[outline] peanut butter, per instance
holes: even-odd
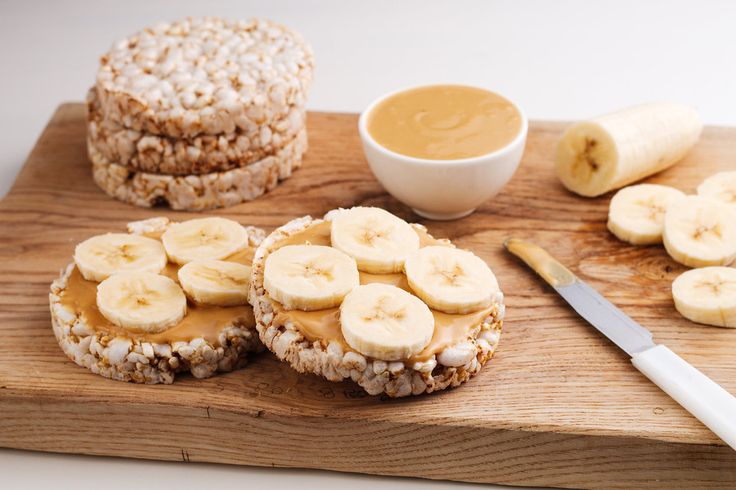
[[[342,334],[339,317],[339,307],[315,311],[286,310],[283,306],[272,300],[277,322],[281,323],[290,320],[308,341],[339,342],[346,351],[353,350],[347,343]],[[433,337],[423,351],[406,361],[410,363],[427,360],[444,349],[468,338],[486,317],[490,315],[492,307],[472,313],[461,315],[448,314],[431,309],[435,320],[435,328]],[[310,243],[314,245],[331,245],[330,237],[331,223],[326,221],[310,226],[306,229],[279,242],[278,246],[295,245]],[[385,274],[373,274],[360,272],[360,284],[383,283],[399,287],[411,293],[406,277],[403,273]],[[446,245],[446,242],[432,238],[422,228],[414,227],[420,239],[420,247],[431,245]]]
[[[553,257],[545,250],[538,246],[520,239],[512,238],[504,242],[505,247],[513,254],[520,258],[544,279],[549,284],[554,287],[559,287],[571,285],[577,280],[576,276],[568,269]]]
[[[367,125],[368,132],[377,143],[387,149],[410,157],[434,160],[450,160],[477,157],[496,151],[510,144],[521,131],[522,117],[518,110],[510,101],[499,95],[483,89],[458,85],[434,85],[406,90],[388,97],[373,108],[369,115]]]
[[[99,311],[96,304],[97,282],[85,280],[75,266],[70,276],[61,299],[62,305],[80,315],[88,326],[100,332],[114,336],[120,335],[157,343],[169,343],[177,341],[189,341],[200,336],[215,346],[219,344],[218,335],[226,325],[238,325],[254,329],[255,321],[251,305],[224,307],[199,305],[188,302],[187,312],[181,322],[165,331],[157,334],[133,333],[108,321]],[[225,259],[251,266],[254,250],[249,247]],[[181,265],[169,262],[161,274],[166,275],[178,283],[177,273]],[[160,235],[148,234],[152,238],[160,239]]]

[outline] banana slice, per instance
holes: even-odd
[[[420,299],[397,287],[385,284],[374,283],[355,287],[345,298],[340,307],[340,320],[343,337],[352,348],[365,355],[376,359],[389,361],[408,358],[421,352],[431,340],[434,332],[434,317],[431,311]]]
[[[615,194],[610,203],[607,228],[619,239],[635,245],[644,245],[662,243],[662,238],[664,215],[667,208],[672,202],[686,196],[683,192],[668,186],[649,184],[641,184],[623,188]]]
[[[676,278],[672,285],[672,292],[676,309],[686,318],[692,321],[709,325],[736,328],[736,269],[727,267],[706,267],[687,271]]]
[[[736,257],[736,209],[719,201],[698,196],[687,196],[676,201],[667,208],[664,220],[663,243],[669,255],[679,263],[692,267],[700,267],[731,264]]]
[[[490,306],[494,295],[499,289],[496,278],[485,262],[471,252],[443,246],[427,246],[406,258],[405,269],[408,283],[415,294],[432,308],[450,314],[465,314]]]
[[[216,260],[198,260],[187,263],[178,272],[178,279],[187,296],[196,303],[217,306],[231,306],[247,304],[247,293],[250,282],[251,268],[239,263]]]
[[[354,258],[360,271],[379,274],[401,272],[406,256],[419,248],[420,244],[418,235],[407,222],[380,208],[368,207],[355,207],[348,210],[344,210],[336,215],[331,224],[331,245]]]
[[[736,171],[729,171],[727,172],[721,172],[713,175],[704,180],[697,188],[697,192],[700,196],[713,198],[731,205],[736,205]]]
[[[556,160],[556,173],[566,188],[582,196],[593,197],[624,186],[667,168],[683,158],[699,139],[702,126],[698,113],[690,106],[668,103],[653,103],[638,106],[575,124],[567,130],[558,144]]]
[[[334,307],[338,305],[353,288],[359,285],[359,273],[354,259],[332,247],[312,245],[290,245],[279,248],[266,257],[264,272],[264,287],[272,299],[280,303],[287,309],[310,311]]]
[[[168,256],[174,263],[185,264],[193,260],[218,259],[223,259],[245,248],[248,243],[248,236],[245,228],[235,221],[218,217],[209,217],[207,218],[194,219],[170,225],[162,235],[162,242]]]
[[[94,236],[82,242],[75,247],[74,262],[85,280],[100,282],[106,279],[113,274],[125,271],[136,271],[157,273],[165,268],[167,261],[166,254],[160,242],[150,238],[122,233],[110,233]]]
[[[104,317],[114,324],[132,332],[151,333],[159,333],[180,322],[186,313],[186,298],[180,287],[172,280],[165,276],[148,272],[123,272],[111,276],[103,281],[98,285],[96,299],[98,308]]]

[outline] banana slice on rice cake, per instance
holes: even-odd
[[[262,230],[219,217],[202,218],[176,223],[161,217],[128,223],[128,233],[109,233],[92,237],[76,246],[74,260],[52,284],[49,297],[53,330],[62,349],[71,360],[95,373],[112,379],[142,383],[173,383],[176,373],[190,371],[196,378],[206,378],[218,371],[230,371],[245,364],[248,354],[264,349],[256,332],[252,307],[247,303],[252,255],[265,234]]]
[[[322,219],[298,218],[275,230],[259,246],[254,256],[250,294],[260,338],[269,349],[299,372],[316,374],[333,381],[351,379],[372,395],[384,393],[393,398],[436,391],[460,385],[478,372],[492,356],[498,346],[504,313],[503,295],[493,273],[483,260],[468,251],[457,249],[447,240],[434,239],[422,225],[408,223],[380,208],[356,207],[331,211]]]

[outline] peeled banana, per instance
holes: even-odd
[[[219,217],[209,217],[207,218],[194,219],[169,225],[161,238],[166,253],[171,261],[182,265],[194,260],[212,259],[216,260],[223,259],[247,247],[248,243],[248,235],[244,227],[235,221]]]
[[[736,269],[728,267],[706,267],[687,271],[676,278],[672,285],[672,292],[676,309],[686,318],[698,323],[716,326],[736,328]]]
[[[343,337],[352,348],[365,355],[376,359],[389,361],[408,358],[422,351],[431,340],[434,332],[434,316],[428,307],[420,299],[401,289],[391,285],[372,283],[354,288],[345,298],[340,307],[340,320]]]
[[[165,276],[148,272],[122,272],[111,276],[100,283],[97,288],[96,302],[99,310],[106,319],[118,326],[133,332],[152,333],[159,333],[180,322],[186,313],[186,298],[184,293],[177,283]]]
[[[434,309],[451,314],[464,314],[479,310],[490,306],[494,294],[499,291],[498,283],[493,273],[485,262],[471,252],[443,246],[429,246],[420,249],[406,258],[405,267],[408,284],[417,296]]]
[[[324,309],[338,306],[348,293],[359,284],[359,273],[355,260],[344,253],[332,247],[315,245],[287,245],[274,251],[266,258],[264,270],[264,287],[272,299],[280,303],[287,309],[310,311]]]
[[[160,242],[150,238],[122,233],[110,233],[91,237],[75,246],[74,261],[79,271],[86,280],[99,282],[118,272],[129,271],[136,271],[158,273],[165,267],[167,262],[166,253]]]
[[[370,273],[393,273],[401,271],[407,254],[419,249],[419,236],[407,222],[382,209],[373,207],[353,207],[355,208],[340,211],[334,218],[331,225],[331,240],[332,246],[354,258],[360,271]]]
[[[702,123],[697,112],[689,106],[670,103],[652,103],[637,106],[575,124],[566,131],[558,145],[555,165],[557,174],[565,187],[581,196],[594,197],[624,186],[667,168],[683,158],[698,140],[702,129]]]
[[[607,226],[610,231],[619,239],[635,245],[648,245],[662,242],[663,225],[665,212],[669,205],[679,199],[685,197],[684,193],[671,187],[652,184],[641,184],[623,188],[616,193],[610,203]]]
[[[667,208],[664,219],[663,240],[666,251],[676,261],[689,267],[701,267],[731,264],[736,258],[736,208],[716,200],[697,196],[687,196],[676,201]]]

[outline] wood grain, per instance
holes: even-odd
[[[628,358],[572,312],[557,296],[503,250],[502,241],[511,235],[532,240],[549,250],[631,316],[652,330],[655,336],[730,391],[736,393],[736,330],[698,326],[680,317],[673,308],[669,290],[671,280],[684,269],[669,259],[661,247],[633,248],[614,239],[604,228],[609,196],[590,200],[567,194],[553,175],[550,158],[564,123],[532,123],[523,164],[508,187],[471,216],[456,222],[424,222],[436,237],[447,237],[482,256],[492,266],[507,296],[508,313],[499,353],[479,375],[460,389],[401,401],[370,397],[350,383],[331,383],[313,376],[301,376],[265,353],[243,370],[203,381],[182,376],[173,386],[141,386],[102,379],[68,361],[55,342],[49,322],[47,286],[69,260],[75,244],[93,234],[120,229],[130,220],[165,214],[177,220],[195,215],[162,209],[144,210],[111,200],[94,186],[85,154],[83,105],[69,104],[59,107],[8,195],[0,204],[0,335],[0,445],[26,449],[158,459],[309,468],[483,482],[564,487],[651,488],[735,487],[736,454],[631,366]],[[414,222],[420,219],[385,193],[367,169],[359,144],[356,115],[313,113],[309,116],[310,151],[302,169],[264,198],[215,213],[269,229],[304,213],[319,216],[336,206],[378,205]],[[699,145],[681,164],[649,180],[692,192],[703,178],[736,162],[736,129],[707,128]]]

